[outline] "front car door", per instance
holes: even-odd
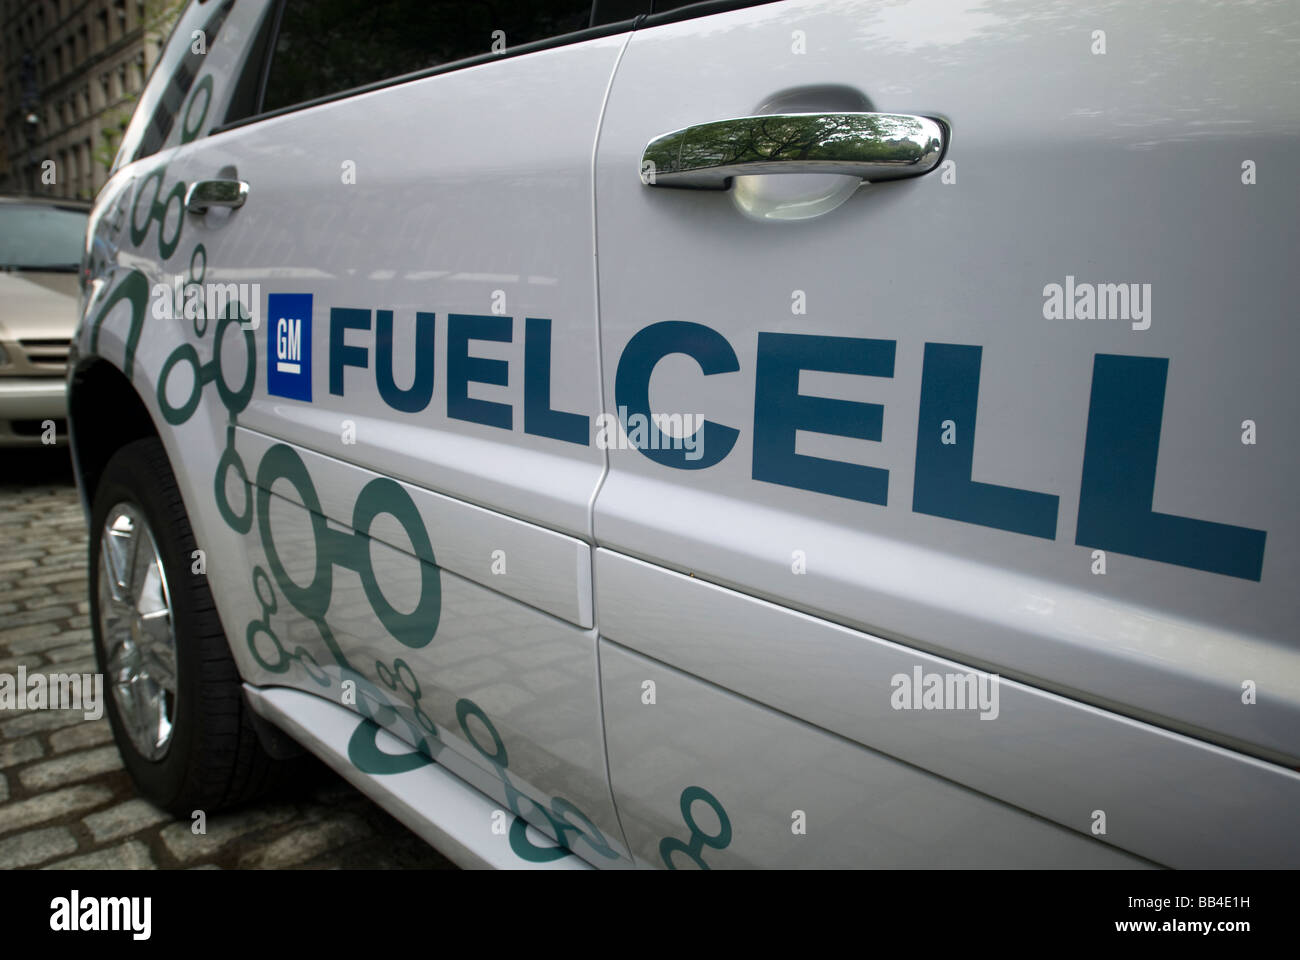
[[[348,705],[362,714],[348,756],[364,772],[383,776],[436,759],[506,805],[513,849],[526,860],[551,861],[571,850],[598,864],[627,862],[605,772],[592,603],[589,504],[605,465],[588,427],[600,409],[595,307],[592,158],[602,102],[626,33],[616,24],[589,29],[590,3],[561,4],[538,10],[522,4],[268,3],[237,84],[243,95],[221,126],[168,168],[187,188],[185,280],[223,293],[168,365],[158,390],[164,418],[181,432],[194,423],[209,448],[184,466],[206,498],[197,533],[225,546],[208,572],[241,671],[251,683],[295,687]],[[396,735],[404,746],[384,748],[378,727]]]

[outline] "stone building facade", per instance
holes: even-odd
[[[0,165],[0,192],[41,194],[92,199],[104,182],[130,113],[183,3],[176,0],[0,0]]]

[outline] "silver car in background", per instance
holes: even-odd
[[[37,446],[46,438],[65,444],[67,405],[65,375],[69,346],[78,317],[78,275],[90,203],[32,197],[0,197],[0,446]]]

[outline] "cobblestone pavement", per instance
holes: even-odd
[[[380,867],[453,868],[452,864],[325,766],[290,796],[267,798],[248,807],[209,818],[206,834],[194,835],[190,822],[178,822],[138,797],[114,746],[108,720],[86,721],[80,711],[0,711],[0,868],[375,868]],[[41,449],[26,451],[0,450],[0,674],[16,675],[17,670],[69,673],[95,673],[86,587],[86,530],[65,451]]]

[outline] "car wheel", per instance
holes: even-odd
[[[274,760],[262,746],[204,574],[192,573],[195,539],[164,449],[158,438],[147,438],[127,444],[109,460],[93,496],[89,558],[91,617],[98,670],[104,675],[106,710],[123,761],[142,795],[177,817],[189,818],[195,810],[210,812],[245,801],[281,782],[296,761]]]

